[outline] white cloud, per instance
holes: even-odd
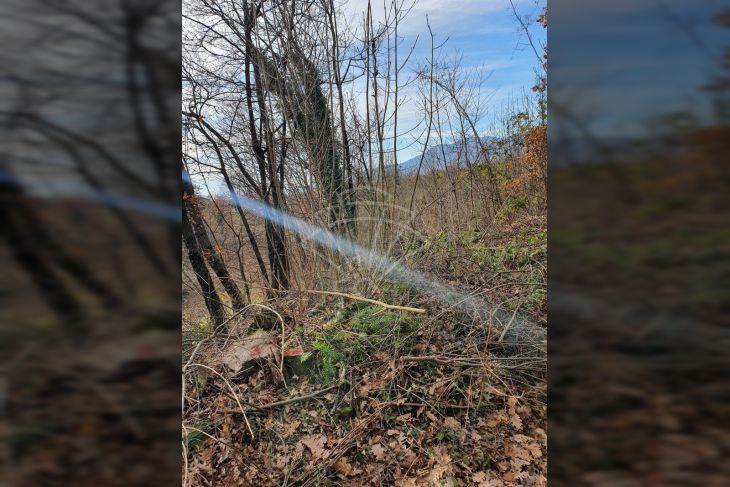
[[[399,31],[404,35],[411,35],[427,32],[426,17],[434,30],[441,30],[456,27],[462,28],[468,24],[475,25],[483,22],[485,15],[496,12],[503,11],[509,6],[505,0],[463,0],[459,1],[449,0],[418,0],[413,7],[404,21],[399,27]],[[348,0],[343,6],[348,18],[363,19],[369,0]],[[385,17],[384,1],[371,1],[371,6],[374,22],[383,21]],[[408,0],[404,0],[404,6],[408,6],[412,3]]]

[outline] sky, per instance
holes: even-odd
[[[486,131],[492,117],[500,112],[509,99],[530,91],[535,82],[535,70],[539,62],[514,16],[508,0],[418,0],[399,27],[400,47],[400,57],[416,42],[410,61],[410,66],[423,65],[430,56],[430,41],[427,19],[435,36],[435,46],[446,42],[441,51],[445,57],[461,56],[461,68],[484,79],[480,94],[485,116],[479,125],[480,130]],[[400,163],[421,153],[422,146],[413,143],[413,137],[409,131],[422,117],[415,103],[405,103],[399,118],[399,134],[406,134],[399,142],[398,158]],[[350,0],[343,3],[345,14],[352,22],[361,23],[369,0]],[[515,5],[520,15],[527,16],[534,20],[545,4],[544,0],[515,0]],[[546,43],[547,29],[535,23],[529,30],[539,50]],[[383,19],[383,2],[371,2],[375,22]],[[415,88],[400,95],[413,100]],[[411,4],[409,0],[404,0],[406,6]],[[364,95],[361,99],[364,107]]]
[[[476,124],[481,135],[488,135],[491,122],[499,116],[510,99],[522,97],[535,83],[539,61],[514,15],[509,0],[417,0],[401,0],[406,7],[413,6],[399,26],[399,64],[415,44],[408,63],[400,77],[399,85],[405,84],[413,69],[423,65],[430,57],[429,23],[433,32],[435,45],[443,45],[439,51],[444,58],[460,57],[461,71],[474,79],[481,78],[483,82],[479,93],[483,116]],[[399,108],[397,160],[399,164],[420,155],[423,150],[424,115],[416,102],[418,93],[414,83],[399,90],[399,98],[405,103]],[[519,15],[532,20],[530,31],[539,52],[546,43],[547,29],[533,21],[545,6],[545,0],[513,0]],[[369,0],[339,0],[344,17],[339,26],[341,31],[347,26],[362,26]],[[366,100],[363,78],[351,86],[360,114],[365,114]],[[390,4],[390,0],[371,0],[374,24],[384,20],[384,3]],[[226,193],[223,183],[209,176],[206,182],[201,182],[196,174],[193,179],[207,187],[208,191]],[[386,154],[391,152],[392,127],[386,127]],[[435,144],[433,136],[428,145]],[[385,164],[393,163],[390,157]]]

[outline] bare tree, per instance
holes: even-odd
[[[187,213],[186,205],[183,205],[183,220],[182,231],[183,241],[187,250],[188,258],[191,264],[202,293],[205,304],[211,318],[213,328],[225,320],[225,308],[218,294],[205,262],[205,259],[197,241],[194,230]]]
[[[190,225],[198,245],[196,251],[201,253],[218,278],[227,294],[229,295],[234,311],[240,310],[246,305],[246,301],[236,283],[231,277],[227,267],[222,257],[216,248],[211,242],[205,227],[201,213],[200,202],[196,196],[192,182],[188,178],[183,178],[183,204],[185,208],[186,224]]]

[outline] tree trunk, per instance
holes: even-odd
[[[259,169],[260,185],[264,202],[278,210],[281,210],[281,200],[279,191],[282,187],[277,179],[278,170],[274,158],[274,143],[272,130],[269,124],[259,64],[261,57],[253,44],[252,31],[255,20],[255,7],[249,8],[248,3],[244,1],[244,59],[244,70],[246,106],[248,113],[248,123],[252,149]],[[266,219],[265,228],[271,278],[271,285],[273,289],[280,290],[287,289],[289,285],[288,275],[289,269],[283,228]],[[259,112],[260,122],[259,126],[266,140],[265,149],[261,133],[256,129],[254,109],[254,86],[256,93],[256,102]],[[252,67],[254,78],[252,83],[250,66]]]
[[[303,54],[297,45],[291,47],[288,63],[294,70],[294,76],[285,78],[285,74],[261,52],[253,46],[250,46],[257,81],[271,82],[270,87],[281,100],[286,116],[296,128],[295,135],[302,141],[308,156],[311,171],[320,187],[323,209],[327,210],[328,222],[336,232],[345,233],[347,225],[345,221],[353,219],[355,210],[353,196],[347,187],[340,150],[331,149],[340,145],[335,138],[327,99],[321,87],[320,78],[316,65]],[[263,159],[263,154],[259,156],[254,146],[254,155]]]
[[[232,306],[236,311],[244,308],[247,304],[238,286],[232,278],[222,257],[216,248],[211,242],[206,230],[194,191],[193,185],[188,181],[184,181],[183,184],[184,195],[183,200],[192,229],[199,246],[210,268],[215,272],[227,294],[230,295]]]
[[[203,295],[204,301],[209,313],[214,328],[225,320],[225,310],[216,290],[199,247],[190,221],[187,212],[186,205],[183,205],[183,223],[182,228],[183,240],[188,251],[188,257]]]

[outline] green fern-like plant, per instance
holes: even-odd
[[[336,365],[339,360],[339,355],[332,345],[323,339],[317,339],[312,345],[313,349],[319,352],[320,360],[320,376],[323,382],[330,382],[336,377]]]

